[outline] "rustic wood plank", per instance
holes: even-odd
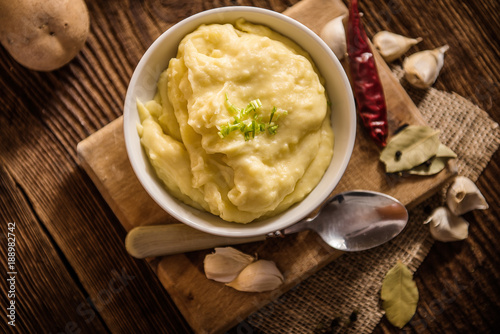
[[[150,332],[160,323],[184,333],[187,327],[180,316],[176,318],[170,298],[161,288],[160,284],[152,278],[152,272],[145,263],[132,261],[123,249],[124,231],[104,203],[100,204],[100,195],[61,144],[54,139],[54,135],[44,127],[42,123],[30,114],[17,112],[8,120],[1,114],[0,119],[3,135],[0,147],[2,163],[8,165],[12,176],[24,191],[37,215],[61,250],[74,270],[109,329],[114,332],[123,332],[133,327],[142,332]],[[115,281],[117,275],[121,276],[124,287],[117,293],[109,293],[111,284]],[[147,298],[142,298],[143,293],[152,294]],[[16,135],[23,132],[23,136]]]
[[[123,249],[124,231],[104,203],[99,204],[100,195],[87,178],[50,132],[43,128],[42,124],[32,116],[18,113],[12,117],[10,122],[1,116],[3,138],[0,144],[2,155],[2,163],[8,165],[12,176],[24,191],[37,215],[61,250],[76,273],[78,278],[110,330],[114,332],[122,332],[135,327],[138,331],[149,332],[160,323],[183,332],[187,329],[180,316],[176,318],[170,298],[161,288],[160,284],[152,278],[152,272],[145,263],[132,261]],[[123,284],[117,293],[110,293],[112,285],[119,275]],[[152,294],[147,298],[143,298],[143,293]],[[18,133],[26,134],[19,138]],[[51,286],[52,282],[43,282]]]
[[[14,243],[14,267],[9,270],[7,252],[2,252],[0,263],[5,279],[11,279],[13,289],[10,283],[1,285],[2,304],[6,309],[13,300],[14,312],[11,317],[0,323],[0,331],[4,333],[11,332],[23,333],[88,332],[107,332],[106,326],[92,308],[87,298],[86,292],[75,282],[66,264],[44,229],[24,196],[23,191],[17,185],[5,167],[0,162],[0,240],[2,249],[7,250],[8,243]],[[52,317],[44,317],[39,315],[52,313]],[[9,325],[10,320],[15,326]],[[4,310],[7,314],[11,312]]]
[[[97,298],[99,291],[113,278],[108,269],[125,267],[127,273],[138,278],[133,281],[135,293],[131,293],[128,288],[115,300],[106,305],[103,320],[116,330],[116,322],[123,322],[118,328],[126,332],[179,332],[188,331],[175,307],[171,304],[147,266],[113,250],[121,245],[124,232],[92,183],[76,166],[76,144],[121,115],[121,106],[129,78],[148,42],[140,42],[135,26],[146,26],[150,39],[175,22],[197,11],[224,5],[253,5],[281,11],[299,2],[295,0],[263,0],[209,1],[195,0],[188,2],[147,0],[132,10],[129,1],[104,1],[87,0],[91,16],[91,35],[84,49],[70,65],[52,73],[38,73],[25,70],[0,47],[0,125],[0,160],[26,194],[34,212],[47,227],[47,232],[58,237],[53,239],[71,258],[68,262],[78,274],[78,278],[91,295]],[[360,1],[361,10],[365,13],[369,37],[382,28],[410,36],[421,35],[425,39],[415,50],[435,47],[445,42],[450,45],[444,68],[434,87],[447,91],[453,91],[472,100],[500,123],[500,46],[497,34],[500,29],[500,4],[497,0],[471,1],[444,0],[440,2],[391,0]],[[500,327],[497,317],[500,297],[499,279],[498,247],[494,247],[499,236],[500,209],[493,205],[488,211],[466,216],[471,224],[471,237],[461,244],[437,244],[416,274],[420,295],[420,302],[415,321],[407,331],[419,333],[494,332]],[[477,183],[490,204],[499,203],[500,154],[498,151]],[[66,314],[64,308],[57,307],[29,320],[32,327],[40,317],[53,318],[56,313]],[[375,332],[395,333],[400,332],[384,320]],[[89,252],[85,247],[91,247],[107,239],[107,245],[100,246],[100,251]],[[137,302],[142,309],[136,312],[123,310]],[[461,292],[453,298],[442,298],[442,292]],[[37,304],[35,297],[26,296],[23,301]],[[58,207],[70,207],[58,218]],[[131,18],[141,7],[146,14]],[[52,289],[52,282],[42,282],[44,287]],[[152,306],[146,306],[142,299],[148,299]],[[19,127],[27,119],[28,125]],[[94,238],[93,229],[100,236]],[[44,140],[38,141],[39,132]]]
[[[274,260],[280,269],[285,272],[285,284],[279,289],[271,293],[254,295],[242,294],[205,279],[203,272],[203,256],[207,252],[166,257],[158,261],[157,273],[159,278],[193,329],[198,332],[217,333],[226,330],[248,315],[338,257],[342,253],[326,247],[314,233],[305,233],[297,238],[288,238],[276,247],[273,240],[257,246],[238,246],[248,253],[258,253],[260,257]],[[128,162],[123,137],[123,121],[118,119],[78,144],[78,153],[85,168],[126,229],[143,225],[176,222],[173,218],[161,210],[141,187]],[[431,177],[414,176],[395,181],[386,176],[378,159],[380,152],[359,123],[354,151],[344,176],[335,190],[337,192],[355,189],[364,189],[380,191],[392,195],[409,207],[415,206],[440,188],[454,174],[448,170]],[[392,132],[402,124],[425,124],[423,117],[382,59],[378,55],[378,65],[386,95],[390,131]],[[338,1],[305,0],[284,12],[318,32],[327,21],[346,12],[346,7]],[[232,309],[228,314],[223,311],[228,308]]]

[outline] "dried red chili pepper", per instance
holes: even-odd
[[[357,105],[357,109],[364,126],[377,144],[384,147],[386,143],[388,132],[386,103],[382,85],[378,73],[374,56],[360,18],[357,0],[352,0],[349,9],[349,16],[347,26],[347,49],[353,90]]]

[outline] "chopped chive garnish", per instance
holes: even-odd
[[[279,125],[273,125],[271,126],[270,126],[267,128],[269,133],[272,135],[276,134],[276,133],[278,126]]]
[[[225,94],[226,98],[226,103],[228,108],[230,112],[237,115],[241,113],[241,110],[232,104],[229,100],[227,93]]]
[[[277,109],[275,106],[273,106],[270,117],[269,124],[271,124],[275,113],[276,113]]]
[[[234,121],[220,127],[218,134],[222,139],[224,138],[234,131],[239,130],[243,133],[245,141],[255,138],[256,135],[267,130],[268,134],[275,135],[278,127],[278,125],[274,123],[278,121],[279,116],[288,114],[286,110],[280,110],[278,113],[278,110],[274,105],[270,114],[269,121],[266,123],[262,121],[262,115],[257,112],[262,106],[260,99],[251,100],[248,105],[243,109],[239,108],[232,104],[229,100],[228,94],[226,92],[225,97],[226,106],[234,118]]]

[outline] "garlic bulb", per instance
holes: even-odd
[[[215,253],[206,255],[204,261],[204,269],[206,277],[219,282],[228,283],[235,279],[244,268],[255,260],[252,256],[246,254],[232,247],[225,247],[223,248],[215,248]]]
[[[434,211],[424,224],[429,224],[430,232],[433,238],[438,241],[447,242],[462,240],[468,238],[468,231],[469,223],[461,217],[457,216],[450,212],[448,208],[444,207],[440,207],[434,210]]]
[[[261,292],[274,290],[282,284],[284,280],[283,276],[276,266],[274,262],[266,260],[259,260],[250,264],[242,270],[235,280],[227,284],[229,286],[239,291],[252,292]]]
[[[403,63],[404,75],[408,82],[415,87],[424,89],[430,87],[436,80],[444,64],[444,54],[449,48],[448,44],[433,50],[428,50],[415,53],[406,58]]]
[[[407,37],[386,31],[380,31],[373,37],[372,41],[374,45],[378,52],[379,52],[386,62],[391,62],[399,58],[406,52],[410,49],[410,47],[420,42],[423,39],[419,37],[415,39]]]
[[[344,58],[347,51],[346,46],[346,36],[344,26],[342,21],[346,15],[336,17],[336,18],[330,21],[325,25],[320,33],[320,37],[324,40],[326,44],[330,47],[337,57],[340,60]]]
[[[450,211],[456,215],[461,215],[467,212],[477,209],[486,209],[489,207],[484,197],[473,181],[463,176],[458,176],[449,188],[447,194],[446,202]]]

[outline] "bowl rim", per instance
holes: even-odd
[[[278,12],[262,8],[245,6],[228,6],[203,11],[188,17],[173,25],[159,36],[147,49],[135,68],[127,88],[124,106],[124,120],[123,125],[126,151],[133,170],[141,185],[152,199],[165,211],[180,222],[207,233],[227,237],[251,237],[264,235],[290,226],[306,217],[324,202],[333,191],[344,174],[353,151],[356,131],[356,116],[354,98],[347,76],[339,61],[332,51],[320,37],[305,25],[290,17]],[[210,21],[198,23],[195,28],[204,23],[212,23],[217,21],[217,14],[223,15],[229,12],[241,13],[242,16],[249,13],[272,17],[301,30],[322,50],[317,52],[326,52],[331,60],[335,63],[347,95],[347,109],[350,126],[346,131],[350,133],[343,158],[334,179],[322,190],[320,195],[321,201],[314,200],[315,205],[306,210],[302,209],[300,204],[310,197],[324,180],[325,175],[305,198],[278,215],[266,219],[245,224],[224,221],[219,217],[207,212],[198,210],[171,196],[162,183],[161,189],[152,189],[146,185],[153,185],[153,188],[158,187],[159,179],[144,172],[144,167],[133,156],[137,153],[131,136],[127,136],[132,111],[137,112],[135,91],[131,88],[136,86],[141,72],[148,62],[165,40],[179,31],[185,30],[185,26],[201,20],[206,17],[214,17]],[[281,33],[293,41],[294,37]],[[139,142],[144,157],[144,150]],[[332,162],[325,173],[331,168]],[[157,179],[152,183],[151,178]],[[275,223],[265,224],[269,221]],[[135,136],[138,136],[135,129]],[[229,22],[231,20],[221,20]],[[148,158],[146,163],[150,163]]]

